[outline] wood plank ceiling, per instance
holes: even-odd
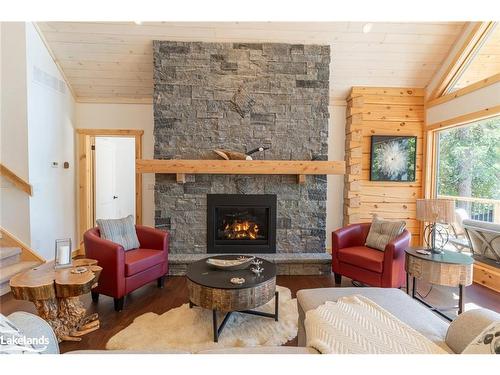
[[[347,98],[351,86],[386,86],[425,87],[444,59],[463,28],[464,23],[373,23],[370,32],[363,33],[364,23],[338,22],[325,23],[293,22],[281,23],[269,22],[247,23],[217,23],[170,22],[160,23],[146,22],[139,25],[132,22],[37,22],[38,26],[55,59],[62,69],[76,97],[78,102],[147,103],[152,101],[152,73],[153,67],[152,40],[202,41],[209,42],[272,42],[318,44],[330,44],[332,48],[331,79],[331,100]]]

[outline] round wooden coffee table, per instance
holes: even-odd
[[[210,258],[225,259],[235,259],[242,255],[221,255],[203,259],[188,265],[187,273],[190,307],[197,306],[212,310],[213,314],[213,328],[214,342],[217,342],[220,335],[232,312],[238,312],[272,318],[278,321],[279,294],[276,290],[276,265],[263,259],[257,258],[262,261],[263,272],[257,276],[249,268],[241,270],[230,271],[217,269],[205,262]],[[268,303],[275,296],[275,310],[274,314],[250,310]],[[216,311],[226,313],[222,323],[218,327]],[[246,279],[244,283],[240,285],[233,284],[229,281],[234,277]]]

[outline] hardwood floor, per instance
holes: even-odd
[[[133,292],[126,298],[124,310],[116,313],[113,308],[113,298],[100,295],[99,303],[95,304],[91,302],[90,294],[82,297],[82,301],[88,306],[90,312],[98,312],[101,323],[100,329],[83,337],[82,342],[64,342],[60,344],[60,351],[64,352],[81,349],[104,349],[107,341],[115,334],[133,322],[134,318],[149,311],[159,314],[188,302],[188,291],[185,277],[168,277],[164,289],[158,289],[155,281]],[[465,299],[466,309],[479,307],[478,306],[500,311],[500,298],[498,293],[476,284],[466,287]],[[294,297],[299,289],[330,287],[335,287],[334,280],[333,276],[278,276],[277,283],[282,286],[289,287]],[[5,315],[21,310],[36,313],[32,302],[15,300],[10,293],[0,298],[0,312]],[[452,290],[444,288],[433,287],[427,298],[430,303],[439,303],[444,306],[456,297]],[[419,292],[424,295],[429,291],[429,287],[425,285],[419,285]],[[343,278],[342,287],[352,286],[350,279]],[[286,345],[297,345],[296,340],[291,341]]]

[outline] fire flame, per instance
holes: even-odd
[[[230,224],[226,224],[224,229],[225,239],[249,239],[253,240],[257,239],[259,229],[258,225],[252,222],[246,220],[242,221],[236,220]]]

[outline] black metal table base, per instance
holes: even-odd
[[[225,316],[219,327],[217,320],[217,310],[212,310],[213,332],[214,342],[218,342],[218,340],[223,330],[231,315],[235,312],[253,315],[265,317],[275,319],[273,320],[278,321],[279,317],[279,293],[277,290],[275,293],[275,310],[274,314],[270,313],[263,312],[251,310],[233,311],[226,313]],[[188,306],[191,308],[196,305],[190,301]]]
[[[440,309],[430,304],[417,296],[416,285],[416,278],[412,277],[411,297],[424,305],[429,308],[434,312],[449,321],[453,321],[453,318],[444,313],[444,309]],[[458,309],[458,316],[463,312],[464,306],[463,299],[464,301],[464,289],[463,285],[459,285],[459,302],[458,306],[449,309]],[[407,272],[406,283],[407,294],[410,294],[409,281],[410,277]]]

